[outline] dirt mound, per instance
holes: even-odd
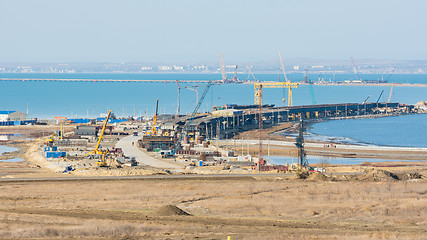
[[[394,174],[385,170],[372,168],[371,169],[367,169],[363,175],[357,177],[357,180],[366,181],[383,182],[392,181],[396,181],[400,179]]]
[[[172,205],[166,205],[164,206],[163,206],[156,211],[156,215],[161,216],[174,216],[178,215],[185,216],[190,216],[192,215],[184,211],[176,206]]]
[[[330,180],[329,177],[325,176],[325,175],[319,172],[313,172],[315,173],[310,173],[309,177],[307,178],[306,179],[306,180],[315,181],[328,181]]]

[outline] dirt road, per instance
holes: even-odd
[[[182,167],[162,160],[154,158],[142,151],[137,147],[137,144],[138,140],[142,137],[136,136],[129,136],[124,138],[123,138],[118,141],[115,146],[117,148],[122,148],[123,152],[127,156],[135,157],[139,164],[150,166],[155,168],[170,169],[176,169],[174,170],[182,169]]]

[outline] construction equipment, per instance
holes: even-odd
[[[222,54],[219,54],[220,68],[221,68],[222,80],[224,83],[227,79],[227,75],[226,74],[225,67],[224,63],[223,56]]]
[[[293,83],[289,81],[285,82],[258,82],[254,83],[254,104],[259,105],[261,104],[262,106],[262,91],[261,86],[262,84],[262,88],[290,88],[288,89],[294,88],[298,88],[299,84],[297,83]]]
[[[156,127],[158,116],[158,105],[159,99],[157,99],[156,102],[156,108],[155,113],[153,117],[152,127],[151,131],[148,131],[143,135],[147,136],[154,135],[158,135],[157,126]]]
[[[238,65],[236,65],[234,75],[232,79],[234,81],[238,81],[239,80],[237,76],[237,73]]]
[[[294,88],[290,85],[287,86],[288,90],[288,106],[293,106],[293,105],[292,88]],[[280,49],[278,52],[282,68],[284,77],[285,77],[285,82],[290,84],[291,83],[290,79],[289,81],[286,75],[284,66],[282,58],[280,53]]]
[[[395,83],[392,83],[391,90],[390,88],[389,96],[387,102],[389,103],[391,99],[393,90]],[[389,81],[392,75],[396,69],[396,66],[392,71],[388,78],[387,77],[387,82]]]
[[[183,87],[185,88],[196,93],[196,100],[195,103],[196,101],[196,105],[199,99],[199,89],[198,91],[199,85],[194,85],[196,86]]]
[[[369,95],[362,103],[362,104],[366,104],[368,100],[370,97]]]
[[[181,88],[179,84],[179,82],[177,79],[176,81],[178,88],[178,92],[177,96],[178,94],[177,106],[177,110],[176,117],[179,117],[180,113],[180,92]]]
[[[354,72],[357,80],[359,81],[359,78],[357,74],[357,70],[352,56],[351,59],[353,67]]]
[[[195,108],[190,116],[190,117],[186,123],[185,124],[178,140],[175,145],[175,148],[167,152],[164,152],[164,156],[166,157],[170,156],[174,156],[179,148],[182,141],[185,135],[187,135],[188,129],[195,117],[198,111],[206,96],[208,91],[212,84],[211,80],[210,82],[209,80],[208,84],[205,89]]]
[[[258,81],[253,74],[251,70],[251,66],[250,68],[247,64],[246,66],[249,72],[248,79],[247,79],[249,82],[249,76],[251,75],[253,77],[254,81]]]
[[[109,152],[109,150],[108,149],[104,150],[100,149],[100,145],[103,138],[103,136],[105,132],[106,126],[110,117],[112,110],[109,110],[109,111],[105,120],[99,137],[96,145],[95,149],[90,152],[87,154],[86,155],[92,154],[97,155],[102,155],[102,158],[95,164],[100,167],[107,167],[106,158],[106,157]]]
[[[394,85],[396,84],[392,83],[391,88],[389,94],[389,96],[387,102],[389,103],[391,99],[393,91]]]
[[[303,121],[301,117],[300,120],[299,126],[300,126],[299,130],[299,134],[297,138],[296,137],[296,141],[295,145],[297,146],[298,150],[298,155],[299,167],[302,168],[302,167],[309,168],[307,159],[306,158],[306,154],[304,148],[305,142],[304,144],[303,129]]]
[[[99,149],[101,141],[102,141],[103,137],[106,127],[107,124],[111,114],[112,110],[109,110],[109,111],[105,120],[99,137],[95,148],[92,152],[94,154],[103,154],[104,152],[104,151]]]
[[[68,118],[64,117],[54,116],[55,120],[56,118],[60,123],[60,138],[62,141],[63,137],[63,131],[64,133],[63,127],[63,123],[72,123],[72,121],[67,119]]]
[[[382,90],[376,102],[377,103],[378,103],[384,91],[385,90]]]

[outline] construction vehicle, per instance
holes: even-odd
[[[152,131],[148,131],[143,135],[147,136],[154,135],[158,135],[157,127],[158,111],[158,105],[159,99],[157,99],[156,104],[156,108],[155,115],[153,117],[153,124],[151,130]]]
[[[108,153],[109,155],[109,151],[107,148],[106,150],[100,149],[100,145],[103,138],[104,133],[106,128],[106,126],[110,117],[112,110],[109,110],[109,111],[105,120],[99,137],[96,145],[95,149],[85,155],[89,155],[91,154],[96,155],[100,155],[103,157],[95,164],[100,167],[106,167],[108,166],[106,161],[107,155]]]

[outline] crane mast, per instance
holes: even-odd
[[[351,57],[351,59],[353,67],[354,72],[357,80],[359,80],[357,73],[356,65],[355,65],[353,57]]]
[[[178,92],[177,96],[178,94],[177,104],[177,108],[176,117],[179,117],[180,113],[180,92],[181,88],[179,84],[179,82],[177,79],[176,81],[178,88]]]
[[[219,54],[219,58],[221,71],[222,77],[222,81],[226,81],[227,79],[225,68],[224,64],[223,55],[221,54]]]

